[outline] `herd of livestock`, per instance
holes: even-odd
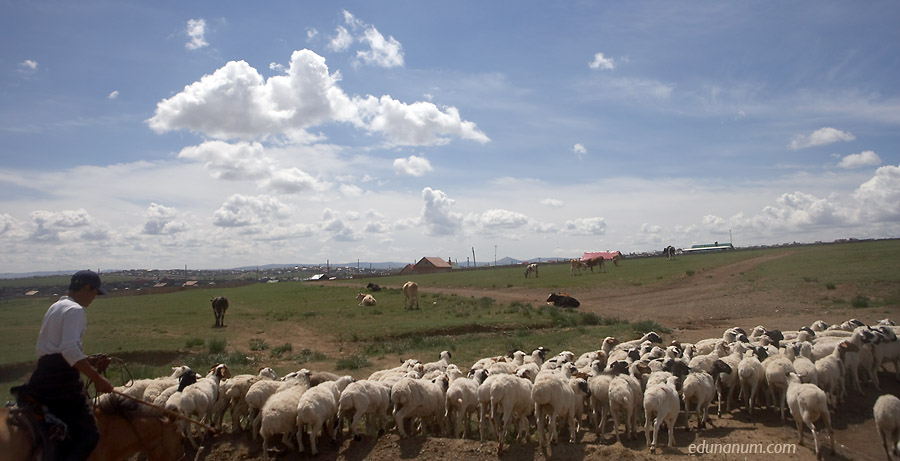
[[[680,414],[684,425],[702,430],[710,419],[709,413],[745,412],[752,418],[761,411],[775,412],[785,425],[789,416],[795,425],[799,444],[810,430],[817,456],[823,454],[822,434],[833,453],[835,444],[831,419],[851,392],[863,393],[863,387],[881,393],[881,379],[900,379],[900,330],[888,318],[871,325],[853,319],[835,326],[819,321],[795,331],[780,331],[759,326],[749,331],[736,327],[726,329],[722,336],[689,343],[673,341],[666,346],[654,331],[627,342],[605,337],[599,349],[578,354],[566,350],[553,355],[545,347],[479,359],[471,365],[454,364],[450,352],[442,352],[438,361],[424,363],[410,358],[396,368],[380,370],[363,379],[303,369],[278,377],[272,368],[262,368],[259,373],[233,376],[225,364],[218,365],[203,377],[184,366],[174,368],[171,376],[135,381],[117,391],[184,415],[180,429],[196,448],[204,434],[188,417],[220,429],[225,415],[230,414],[232,431],[249,431],[262,446],[263,457],[269,458],[278,440],[289,449],[316,454],[323,429],[332,440],[344,433],[355,438],[395,431],[402,439],[413,435],[467,437],[495,440],[501,453],[508,443],[536,443],[547,453],[555,443],[575,442],[582,431],[594,431],[601,442],[610,431],[617,441],[634,438],[642,426],[647,448],[655,451],[662,431],[666,430],[668,447],[679,445],[674,433]],[[900,399],[887,393],[878,398],[873,412],[887,459],[900,455]],[[891,364],[894,373],[878,375]]]

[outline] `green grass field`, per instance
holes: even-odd
[[[476,358],[515,349],[529,350],[539,344],[557,350],[583,351],[596,348],[597,340],[608,335],[623,337],[651,328],[665,329],[665,325],[635,324],[587,313],[527,303],[502,304],[490,298],[420,293],[421,310],[403,310],[403,297],[395,287],[378,294],[379,306],[363,310],[356,305],[355,294],[370,281],[386,286],[401,286],[407,275],[346,281],[328,286],[299,282],[250,285],[236,288],[198,289],[156,295],[99,297],[88,309],[89,326],[84,341],[85,352],[128,355],[138,351],[156,351],[155,357],[166,357],[171,363],[147,363],[137,360],[127,365],[134,377],[163,375],[171,364],[188,363],[200,370],[224,360],[237,372],[248,372],[277,361],[281,373],[302,367],[332,369],[336,366],[359,377],[373,371],[371,360],[409,356],[434,361],[441,350],[452,350],[455,363],[472,363]],[[736,276],[753,283],[754,289],[789,291],[800,284],[853,285],[869,307],[900,305],[900,240],[853,243],[686,255],[663,263],[661,258],[627,259],[620,268],[609,267],[604,275],[570,277],[568,264],[541,265],[539,278],[524,279],[522,267],[476,270],[414,276],[420,287],[438,291],[443,287],[503,288],[521,287],[568,291],[584,287],[634,287],[652,289],[685,277],[702,277],[704,272],[739,260],[775,253],[787,254]],[[0,393],[19,383],[35,361],[34,344],[45,309],[55,300],[24,298],[0,302]],[[313,350],[306,346],[302,336],[274,339],[266,336],[271,327],[297,324],[341,343],[340,351]],[[226,317],[227,329],[213,329],[209,298],[219,295],[228,296],[231,306]],[[237,327],[255,338],[240,344],[230,338]],[[823,298],[823,306],[837,301]]]

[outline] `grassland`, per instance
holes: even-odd
[[[595,290],[640,292],[663,290],[685,280],[700,280],[716,269],[765,255],[780,255],[734,276],[734,284],[751,287],[749,291],[783,297],[787,305],[800,287],[817,287],[815,303],[824,309],[836,306],[874,309],[878,313],[896,313],[900,304],[900,241],[894,240],[679,256],[671,262],[656,258],[626,260],[620,268],[609,267],[604,274],[570,277],[568,265],[542,265],[539,278],[525,279],[520,267],[475,270],[415,276],[422,292],[420,310],[406,311],[398,287],[409,277],[397,276],[317,284],[297,282],[253,285],[224,289],[197,289],[157,295],[100,297],[88,308],[89,326],[83,343],[87,353],[101,352],[130,358],[127,368],[135,376],[162,375],[170,364],[190,363],[199,370],[223,360],[239,372],[273,364],[281,373],[305,366],[314,369],[342,369],[359,377],[408,355],[431,361],[442,350],[452,350],[455,363],[469,363],[479,357],[542,345],[557,350],[585,351],[596,348],[598,340],[606,336],[628,337],[651,328],[666,329],[650,320],[640,324],[594,312],[562,310],[531,301],[500,301],[489,295],[458,295],[452,289],[466,288],[473,292],[521,291],[532,292]],[[0,301],[0,392],[22,381],[33,366],[35,341],[44,312],[53,300],[28,298]],[[356,306],[355,295],[369,280],[389,288],[377,295],[379,306],[365,309]],[[208,299],[218,295],[228,296],[231,306],[226,315],[226,328],[212,328],[213,319]]]

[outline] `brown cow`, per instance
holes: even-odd
[[[416,309],[420,308],[419,307],[418,298],[418,286],[416,282],[408,281],[402,286],[402,290],[405,297],[405,307],[408,309],[412,308],[414,303]]]
[[[229,303],[226,297],[219,296],[211,299],[212,308],[215,316],[215,327],[224,327],[224,318],[225,312],[229,306]]]
[[[579,276],[585,267],[584,263],[578,259],[570,259],[570,275],[576,275],[576,270]]]
[[[596,266],[599,266],[598,271],[605,271],[605,261],[603,257],[598,257],[585,261],[586,266],[590,269],[592,273],[594,272],[593,268]]]

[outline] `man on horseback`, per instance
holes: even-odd
[[[44,317],[35,349],[39,357],[37,368],[26,386],[27,394],[46,406],[51,413],[68,425],[67,437],[59,445],[56,459],[69,460],[84,460],[91,454],[99,439],[97,424],[79,371],[93,382],[98,392],[107,393],[113,390],[111,383],[97,371],[82,350],[82,340],[87,324],[85,310],[97,296],[108,293],[101,287],[100,275],[90,270],[77,271],[72,277],[67,293],[49,308]]]

